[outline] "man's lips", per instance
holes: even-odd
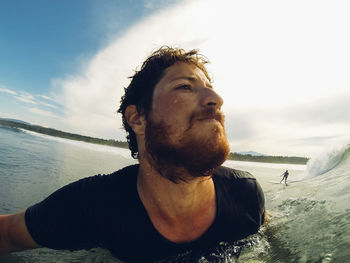
[[[222,123],[223,117],[220,115],[211,115],[209,116],[201,117],[197,120],[202,121],[213,121],[217,122],[216,121],[220,123],[221,125]]]
[[[214,117],[209,117],[205,118],[197,119],[200,121],[218,121],[220,120],[216,120],[218,119]]]
[[[197,121],[214,123],[219,122],[224,128],[224,121],[225,117],[224,116],[221,112],[216,109],[210,108],[207,109],[196,113],[191,116],[190,120],[190,124],[189,128]]]

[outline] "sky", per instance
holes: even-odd
[[[329,146],[350,143],[350,1],[296,0],[292,1],[270,0],[263,1],[255,0],[176,0],[101,0],[49,1],[41,0],[23,1],[2,0],[0,4],[0,117],[17,119],[44,126],[100,138],[124,140],[126,135],[121,126],[121,118],[116,112],[124,89],[129,83],[129,78],[151,52],[164,45],[181,47],[187,50],[197,49],[210,60],[209,71],[213,79],[213,86],[224,99],[223,111],[226,117],[226,131],[232,152],[253,151],[273,155],[313,157]]]

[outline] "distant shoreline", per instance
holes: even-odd
[[[97,144],[104,145],[112,146],[122,148],[128,148],[128,143],[123,141],[111,140],[102,139],[76,134],[66,132],[58,130],[51,128],[46,128],[41,126],[28,124],[28,123],[3,119],[0,119],[0,125],[13,128],[20,128],[31,131],[52,136],[57,137],[73,140],[80,141]]]
[[[41,126],[36,125],[32,125],[28,123],[21,121],[4,119],[0,118],[0,126],[3,126],[13,128],[20,128],[31,131],[52,136],[57,137],[73,140],[86,142],[95,144],[104,145],[122,148],[128,149],[128,143],[124,141],[112,140],[113,139],[108,140],[104,139],[91,137],[78,134],[74,134],[50,128],[46,128]],[[309,159],[304,157],[276,156],[265,156],[267,155],[256,156],[249,154],[244,154],[234,153],[230,152],[228,160],[240,161],[253,162],[272,163],[287,164],[306,164]]]

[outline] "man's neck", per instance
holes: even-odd
[[[193,178],[175,183],[160,174],[147,162],[140,162],[137,185],[138,192],[141,199],[155,228],[168,239],[175,242],[188,242],[196,239],[206,231],[215,219],[216,209],[216,204],[215,189],[213,181],[210,176]],[[176,172],[187,173],[183,168],[178,168]],[[184,177],[190,178],[189,173]]]

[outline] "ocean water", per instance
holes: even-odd
[[[344,145],[326,150],[311,160],[307,165],[293,165],[227,161],[225,165],[234,168],[248,171],[255,175],[264,190],[267,209],[271,216],[271,221],[256,234],[236,243],[222,243],[211,250],[195,256],[185,253],[172,258],[172,262],[318,262],[350,262],[350,145]],[[64,185],[84,177],[101,173],[109,173],[135,162],[131,157],[128,150],[73,141],[37,134],[21,130],[0,127],[0,214],[15,212],[23,209],[41,200],[54,191]],[[103,249],[93,249],[89,251],[58,251],[43,248],[0,256],[0,263],[34,263],[61,262],[110,263],[120,262]],[[280,184],[281,175],[287,168],[290,173],[288,185]]]

